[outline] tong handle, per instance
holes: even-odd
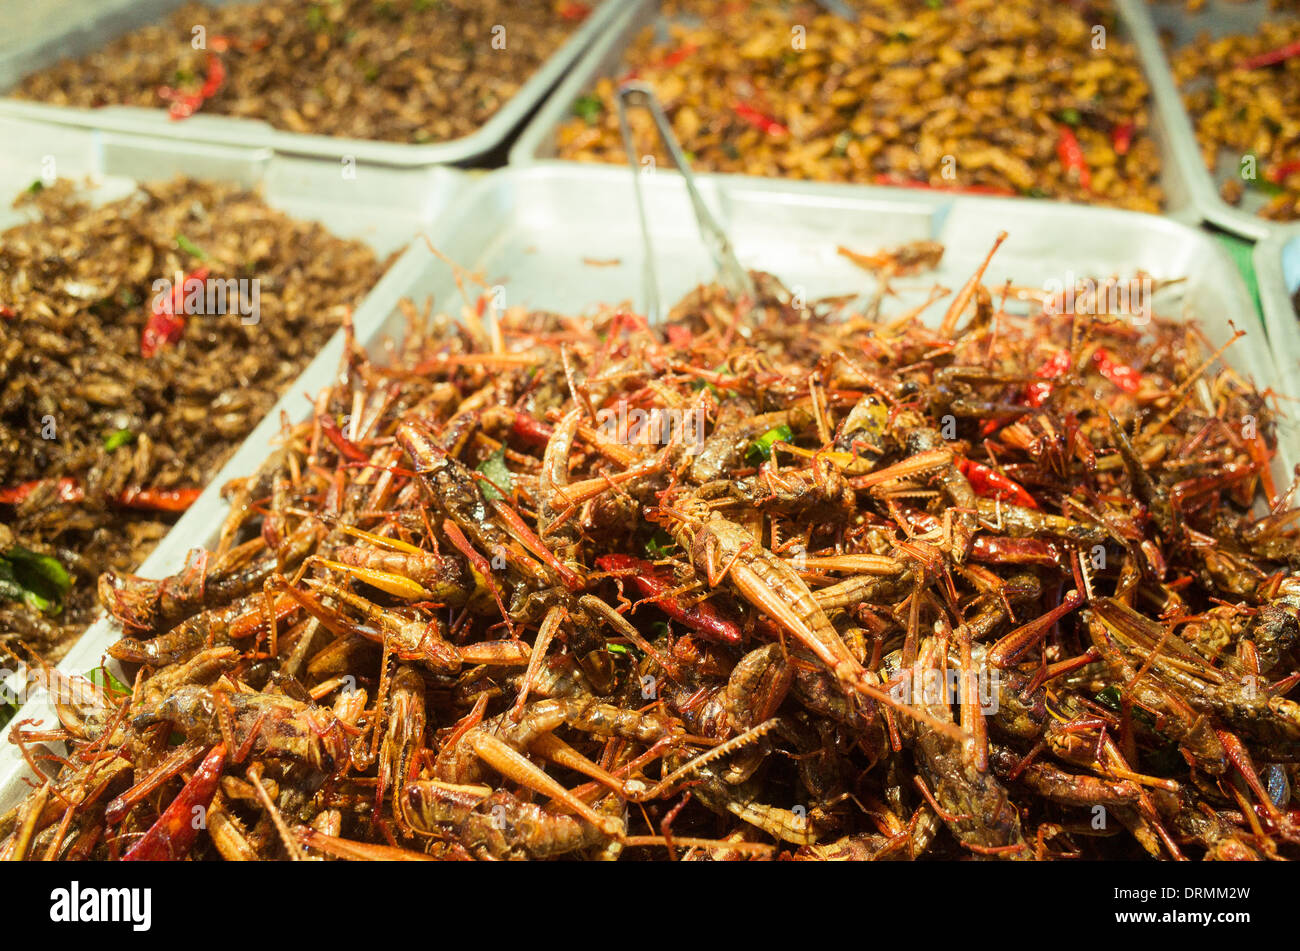
[[[702,238],[712,257],[721,285],[734,296],[752,301],[758,299],[756,289],[748,272],[739,264],[729,239],[704,202],[697,187],[694,176],[657,98],[649,87],[640,83],[628,83],[621,86],[616,95],[620,128],[628,160],[634,172],[634,184],[641,227],[646,250],[645,277],[648,318],[653,325],[661,321],[659,290],[653,259],[653,254],[640,179],[640,168],[627,119],[627,109],[639,107],[649,111],[655,123],[659,136],[675,166],[682,174]]]

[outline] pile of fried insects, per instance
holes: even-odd
[[[1295,685],[1300,576],[1292,491],[1273,484],[1274,414],[1254,386],[1224,365],[1194,326],[1152,313],[1081,316],[1104,308],[1010,284],[996,303],[980,269],[956,295],[887,317],[839,298],[802,309],[774,277],[756,272],[757,300],[733,300],[716,287],[698,287],[656,328],[625,307],[581,318],[519,308],[496,314],[467,304],[456,317],[405,304],[406,330],[379,365],[351,339],[338,377],[254,475],[226,487],[231,510],[213,546],[166,580],[104,574],[99,596],[123,630],[109,651],[123,677],[58,705],[58,723],[16,723],[10,732],[33,766],[55,771],[0,820],[3,858],[258,858],[1001,859],[1294,857],[1300,832],[1289,803],[1300,744],[1300,707],[1285,695]],[[935,263],[943,249],[927,243],[855,258],[885,280]]]
[[[1225,164],[1235,172],[1220,187],[1221,198],[1233,205],[1240,205],[1249,188],[1257,192],[1263,206],[1257,213],[1270,220],[1289,221],[1300,219],[1300,127],[1293,118],[1300,107],[1300,21],[1292,16],[1262,23],[1256,32],[1213,39],[1204,34],[1171,55],[1172,70],[1184,89],[1184,102],[1194,121],[1203,160],[1212,174]]]
[[[572,0],[256,0],[252,2],[184,3],[162,20],[126,34],[85,57],[67,59],[25,77],[12,94],[19,98],[81,108],[125,105],[167,109],[172,120],[184,120],[199,112],[263,121],[288,132],[410,143],[440,142],[471,135],[496,114],[576,31],[595,5]]]
[[[380,279],[386,267],[363,242],[337,237],[319,223],[295,220],[244,188],[180,179],[147,183],[116,200],[97,201],[98,190],[67,180],[33,183],[14,204],[22,219],[0,232],[0,646],[37,651],[47,662],[58,662],[98,612],[94,583],[103,570],[135,570],[341,324],[341,319]],[[223,287],[218,307],[187,308],[192,291]],[[0,701],[0,727],[14,707]]]
[[[556,130],[557,155],[583,161],[627,162],[614,98],[621,83],[632,78],[653,88],[693,167],[699,170],[937,190],[1058,198],[1157,212],[1163,203],[1160,156],[1150,133],[1149,91],[1135,47],[1118,37],[1114,6],[1107,0],[1044,4],[1035,0],[964,0],[961,4],[919,0],[853,0],[857,23],[831,14],[809,1],[661,0],[658,18],[632,39],[622,65],[573,103],[573,116]],[[668,162],[646,115],[637,111],[627,118],[637,153]],[[1098,30],[1115,34],[1098,55]]]

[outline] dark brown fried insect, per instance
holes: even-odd
[[[61,604],[22,600],[9,587],[0,593],[0,641],[17,636],[54,662],[95,614],[95,582],[105,570],[121,575],[134,570],[338,326],[348,307],[358,302],[382,274],[382,265],[364,243],[336,238],[318,224],[295,221],[239,187],[181,180],[147,185],[125,198],[97,204],[63,180],[19,200],[34,215],[0,234],[0,522],[7,527],[0,554],[19,548],[60,564],[45,569],[69,575]],[[263,578],[249,573],[240,591],[226,590],[234,570],[212,579],[209,604],[258,590]],[[176,285],[177,275],[207,274],[207,281]],[[199,582],[221,559],[195,566]],[[159,620],[169,626],[182,617],[165,609]],[[174,294],[183,287],[181,308],[174,307]],[[141,605],[137,613],[154,613],[154,605]]]

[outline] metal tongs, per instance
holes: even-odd
[[[629,163],[633,171],[634,186],[645,250],[644,278],[647,318],[652,327],[663,321],[654,256],[642,190],[639,158],[634,147],[627,119],[627,108],[640,107],[647,109],[654,120],[661,140],[683,178],[694,211],[701,236],[713,259],[720,283],[735,299],[748,301],[751,306],[757,299],[757,291],[749,273],[739,264],[728,237],[709,211],[698,190],[693,174],[667,119],[653,91],[644,84],[628,83],[621,86],[616,95],[620,128]]]

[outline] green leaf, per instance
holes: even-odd
[[[1119,688],[1115,686],[1109,686],[1098,692],[1095,696],[1095,701],[1101,705],[1113,711],[1119,711],[1121,708],[1121,700]]]
[[[207,258],[206,253],[200,248],[184,236],[177,234],[175,238],[176,243],[179,248],[186,253],[203,260]]]
[[[38,194],[46,188],[45,184],[40,178],[31,183],[26,190],[30,194]]]
[[[628,648],[622,644],[606,643],[605,648],[609,653],[623,654],[628,654],[629,652]]]
[[[1067,107],[1059,112],[1059,118],[1065,123],[1071,126],[1078,126],[1082,120],[1081,115],[1078,110],[1072,107]]]
[[[14,600],[20,598],[35,609],[46,613],[57,614],[62,610],[62,600],[71,587],[71,578],[61,564],[53,557],[38,554],[20,546],[16,546],[6,553],[0,561],[5,566],[0,571],[0,594]]]
[[[677,545],[664,529],[658,529],[644,547],[647,554],[655,558],[666,558]]]
[[[589,125],[596,125],[604,111],[603,104],[598,96],[589,94],[580,97],[574,102],[573,113],[584,120]]]
[[[790,442],[793,438],[793,431],[788,425],[782,424],[766,432],[751,443],[747,451],[747,459],[752,462],[770,460],[773,445],[777,442]]]
[[[120,429],[107,436],[104,440],[104,449],[108,452],[112,452],[121,447],[134,442],[136,438],[136,434],[127,429]]]
[[[1095,695],[1096,702],[1103,706],[1119,713],[1122,709],[1121,693],[1118,687],[1113,685],[1103,689]],[[1134,720],[1150,728],[1154,728],[1155,720],[1148,711],[1134,705],[1131,709]]]
[[[480,490],[486,500],[491,501],[502,498],[502,493],[497,487],[508,492],[513,491],[512,474],[505,464],[505,452],[503,448],[489,455],[476,469],[490,481],[479,481]]]
[[[102,666],[93,669],[86,674],[87,678],[98,687],[108,692],[128,694],[132,693],[132,688],[116,677],[113,673]]]

